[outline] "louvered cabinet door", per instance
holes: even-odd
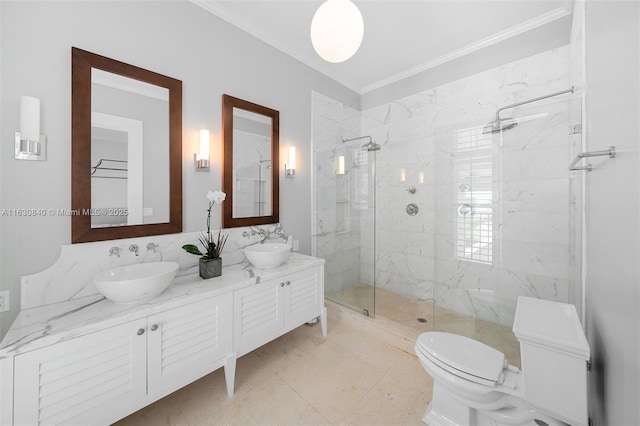
[[[15,361],[14,396],[14,425],[69,424],[83,425],[107,423],[112,421],[115,408],[146,397],[146,319],[141,319],[46,347],[16,356]]]
[[[285,299],[283,305],[285,309],[285,322],[288,330],[292,329],[300,325],[313,319],[321,314],[324,299],[322,281],[322,271],[319,267],[311,270],[295,273],[285,279]]]
[[[188,384],[219,367],[229,350],[230,326],[227,313],[230,296],[226,295],[210,298],[148,317],[147,321],[148,331],[148,376],[149,394],[166,393]]]
[[[282,304],[284,289],[284,280],[273,280],[234,291],[234,348],[238,357],[270,341],[279,335],[284,326],[284,312],[282,308]]]

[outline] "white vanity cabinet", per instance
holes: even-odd
[[[318,317],[321,318],[323,335],[326,336],[326,314],[324,303],[323,266],[317,266],[306,270],[293,273],[282,278],[270,280],[248,287],[240,289],[234,291],[233,299],[234,307],[234,341],[233,346],[237,356],[241,356],[295,328]]]
[[[137,335],[138,330],[146,329],[146,318],[127,323],[16,356],[14,367],[14,414],[13,423],[17,425],[62,424],[88,424],[106,422],[117,408],[143,398],[146,393],[146,337]]]
[[[208,299],[147,317],[148,386],[148,394],[156,400],[190,383],[222,366],[231,350],[230,295],[225,294]],[[235,360],[233,365],[226,368],[235,369]]]
[[[22,310],[0,346],[0,425],[37,425],[41,424],[90,425],[110,424],[148,405],[223,366],[228,396],[233,394],[236,358],[319,316],[326,337],[327,318],[324,303],[324,260],[295,253],[282,266],[273,270],[247,269],[246,264],[230,265],[221,277],[205,281],[196,276],[179,279],[158,299],[134,306],[116,305],[95,295],[79,299],[38,306]]]
[[[224,365],[227,354],[231,352],[230,339],[231,326],[228,317],[229,295],[224,294],[129,322],[16,356],[14,362],[14,398],[13,423],[17,425],[56,424],[109,424],[137,410]],[[236,368],[234,357],[231,368]]]

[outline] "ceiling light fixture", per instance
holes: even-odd
[[[359,48],[362,42],[364,33],[364,25],[363,18],[357,6],[351,0],[327,0],[318,8],[313,17],[310,32],[313,46],[318,55],[327,62],[336,63],[344,62],[353,56]]]

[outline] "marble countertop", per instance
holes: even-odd
[[[273,269],[257,269],[246,261],[240,264],[224,267],[222,276],[204,280],[196,274],[180,276],[159,296],[153,300],[133,305],[118,305],[100,295],[95,295],[21,311],[8,332],[0,344],[0,359],[16,355],[93,332],[180,306],[201,299],[202,295],[213,296],[282,276],[323,264],[325,260],[293,252],[285,264]]]

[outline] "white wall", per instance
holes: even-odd
[[[310,173],[311,91],[316,90],[354,106],[359,105],[359,97],[351,91],[189,2],[183,1],[128,1],[116,2],[0,1],[1,103],[1,125],[2,133],[0,190],[2,194],[0,209],[40,208],[71,208],[71,46],[77,47],[182,80],[183,88],[183,231],[195,231],[204,228],[207,189],[221,189],[221,94],[227,93],[280,111],[280,142],[282,147],[297,145],[298,166],[294,180],[281,178],[280,215],[284,229],[299,240],[301,253],[310,253]],[[0,257],[2,266],[0,288],[11,290],[11,312],[0,314],[0,336],[4,335],[19,310],[19,276],[44,270],[58,258],[61,244],[70,243],[70,217],[18,217],[2,216],[0,221],[1,233]],[[22,94],[40,98],[42,106],[41,130],[48,138],[48,157],[45,163],[13,160],[13,134],[19,127],[19,99]],[[208,174],[194,171],[193,156],[198,146],[198,132],[202,127],[212,131],[212,167]],[[215,212],[212,228],[220,227],[220,212]]]
[[[605,150],[611,145],[615,145],[618,152],[617,159],[593,159],[594,170],[588,174],[587,291],[587,333],[592,352],[592,370],[590,374],[590,410],[594,425],[640,425],[640,355],[639,342],[640,332],[639,295],[640,271],[640,196],[639,192],[640,176],[639,162],[640,128],[640,4],[636,1],[587,1],[585,29],[586,43],[586,130],[588,151]]]

